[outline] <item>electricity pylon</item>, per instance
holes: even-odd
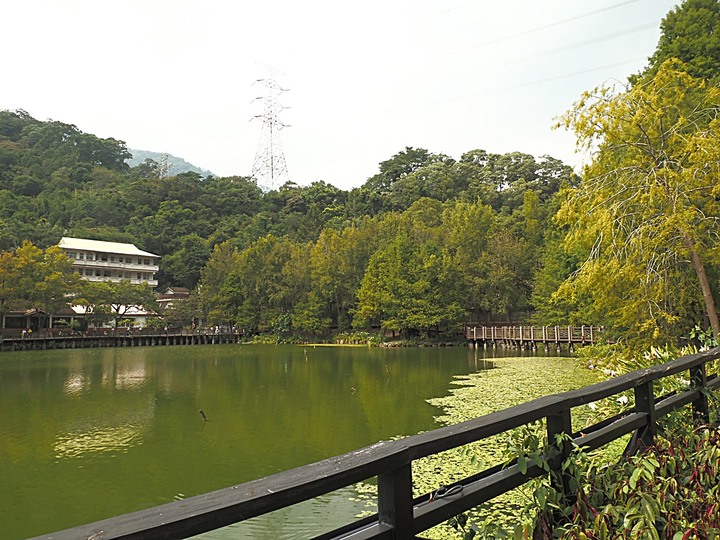
[[[169,174],[170,163],[169,162],[169,156],[167,152],[163,152],[160,158],[160,162],[158,168],[158,177],[162,179],[168,176]]]
[[[254,99],[263,102],[263,113],[253,116],[262,122],[261,134],[252,170],[252,176],[257,182],[260,187],[266,190],[271,190],[283,184],[289,180],[287,167],[279,133],[284,127],[289,127],[280,120],[278,115],[285,107],[281,106],[278,99],[281,94],[288,90],[281,87],[272,76],[264,79],[259,79],[255,82],[262,84],[267,90],[267,94]]]

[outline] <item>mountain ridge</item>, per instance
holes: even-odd
[[[172,176],[188,172],[194,172],[199,174],[204,177],[211,176],[216,176],[211,170],[204,169],[186,161],[182,158],[171,154],[167,154],[168,158],[168,168],[167,175]],[[151,159],[159,164],[161,163],[163,152],[159,152],[128,148],[128,151],[132,154],[132,158],[125,161],[129,166],[134,167],[141,164],[147,159]]]

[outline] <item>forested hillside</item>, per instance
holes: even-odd
[[[56,122],[40,122],[21,110],[0,112],[0,210],[3,222],[0,247],[9,251],[28,239],[43,248],[55,244],[62,235],[134,243],[141,248],[162,255],[159,289],[172,284],[195,288],[204,269],[202,295],[205,314],[211,322],[236,323],[255,331],[279,327],[318,332],[381,324],[389,329],[423,331],[445,328],[474,317],[503,316],[529,310],[533,279],[540,263],[551,218],[559,206],[556,197],[561,187],[575,185],[578,180],[570,168],[547,156],[539,160],[522,153],[499,155],[472,149],[457,160],[422,149],[406,148],[379,165],[379,172],[359,188],[347,192],[320,181],[304,187],[291,183],[264,194],[250,178],[203,177],[191,172],[160,179],[156,162],[148,160],[133,168],[125,164],[128,152],[123,142],[80,132],[75,126]],[[395,306],[389,312],[386,300]]]
[[[174,285],[193,289],[192,300],[172,316],[179,325],[199,319],[206,323],[235,325],[246,330],[307,335],[377,327],[411,336],[458,329],[463,321],[531,319],[545,325],[582,324],[606,325],[609,334],[647,344],[682,339],[697,322],[720,333],[716,307],[720,258],[720,182],[720,92],[718,85],[720,6],[716,0],[687,0],[663,20],[661,40],[646,69],[624,85],[602,86],[583,95],[558,123],[576,134],[579,146],[590,157],[580,179],[568,166],[549,156],[538,158],[519,152],[499,154],[472,148],[457,158],[409,146],[379,164],[377,173],[349,192],[320,181],[304,186],[290,182],[266,194],[248,177],[221,178],[190,173],[162,177],[153,159],[130,168],[125,143],[84,133],[71,124],[38,121],[24,111],[0,111],[0,249],[12,251],[27,240],[45,249],[64,236],[127,242],[162,256],[158,289]]]

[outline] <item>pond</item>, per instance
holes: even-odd
[[[454,378],[477,372],[493,364],[482,359],[489,351],[460,348],[385,349],[361,347],[222,345],[73,350],[8,353],[0,354],[0,476],[4,481],[0,496],[0,537],[7,539],[26,538],[222,488],[330,457],[377,442],[439,427],[435,419],[443,411],[426,400],[448,395]],[[363,508],[348,489],[232,529],[203,535],[207,538],[303,538],[348,522]],[[552,364],[557,376],[573,386],[588,384],[576,360]],[[532,378],[544,379],[535,357]],[[503,377],[503,369],[494,369],[487,376]]]

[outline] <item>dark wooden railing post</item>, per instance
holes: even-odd
[[[410,540],[414,539],[413,528],[413,510],[411,466],[409,462],[386,473],[378,475],[378,519],[381,524],[393,527],[393,539],[398,540]]]
[[[559,413],[547,416],[546,421],[548,444],[555,447],[558,451],[558,455],[550,461],[550,466],[554,474],[551,477],[551,481],[555,488],[563,493],[566,497],[571,494],[570,477],[567,473],[563,473],[562,468],[563,463],[569,456],[572,450],[572,445],[570,439],[572,432],[570,408],[564,409]],[[566,435],[558,446],[557,435]]]
[[[690,370],[691,385],[700,391],[698,398],[692,402],[693,417],[696,423],[704,424],[709,422],[709,408],[708,397],[705,391],[707,383],[706,367],[704,363]]]
[[[634,387],[635,403],[636,412],[641,413],[647,413],[647,425],[639,430],[635,437],[637,440],[636,444],[641,441],[647,447],[651,446],[654,442],[654,438],[657,431],[656,416],[654,395],[653,380]]]

